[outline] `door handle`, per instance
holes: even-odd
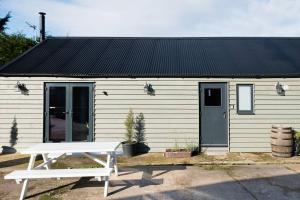
[[[226,120],[226,111],[223,112],[223,116]]]

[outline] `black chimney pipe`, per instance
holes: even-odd
[[[40,16],[40,42],[43,42],[45,39],[45,16],[47,14],[43,12],[39,12]]]

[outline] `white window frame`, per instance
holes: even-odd
[[[254,89],[253,84],[237,84],[236,87],[236,93],[237,99],[236,97],[237,102],[236,100],[237,110],[237,114],[242,115],[254,115],[254,108],[253,110],[254,104],[254,97],[253,99],[254,95]],[[244,87],[246,86],[250,87],[251,95],[250,93],[251,100],[250,98],[251,103],[250,106],[251,106],[250,110],[240,110],[239,105],[239,100],[240,102],[239,96],[239,92],[240,86]]]

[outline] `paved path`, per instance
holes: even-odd
[[[208,200],[285,200],[300,200],[300,164],[296,165],[264,165],[242,166],[225,167],[221,166],[208,167],[188,166],[155,166],[127,168],[121,169],[121,175],[117,177],[112,176],[111,185],[109,189],[110,195],[107,199],[145,199],[158,200],[162,199],[169,200],[199,199]],[[29,191],[30,199],[36,199],[50,192],[54,196],[64,199],[103,199],[103,184],[98,182],[93,179],[68,179],[66,180],[45,180],[33,181]],[[20,186],[17,186],[12,182],[4,184],[1,179],[0,194],[5,190],[5,196],[2,196],[3,199],[15,199],[20,190]]]

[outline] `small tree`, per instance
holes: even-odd
[[[23,53],[30,48],[37,44],[34,40],[27,38],[26,37],[26,36],[20,33],[8,35],[6,34],[1,34],[0,32],[0,65],[4,64],[10,61]]]
[[[10,17],[11,19],[11,14],[10,13],[12,12],[8,12],[5,17],[1,18],[0,19],[0,33],[4,33],[4,32],[7,27],[6,27],[8,22],[9,22]]]
[[[8,12],[6,16],[2,18],[0,18],[0,66],[12,60],[18,56],[22,54],[27,50],[37,44],[37,42],[31,38],[27,38],[24,34],[18,33],[8,34],[4,31],[7,29],[7,24],[9,21],[11,17],[10,12]]]
[[[145,134],[145,121],[143,113],[141,113],[136,117],[135,122],[135,133],[134,137],[137,143],[144,143],[146,141]]]
[[[296,152],[295,153],[296,155],[300,155],[300,131],[295,131],[295,136],[294,134],[295,142],[295,148]]]
[[[130,109],[126,119],[124,123],[124,124],[126,128],[125,138],[126,142],[131,143],[133,143],[134,129],[134,114],[132,110]]]

